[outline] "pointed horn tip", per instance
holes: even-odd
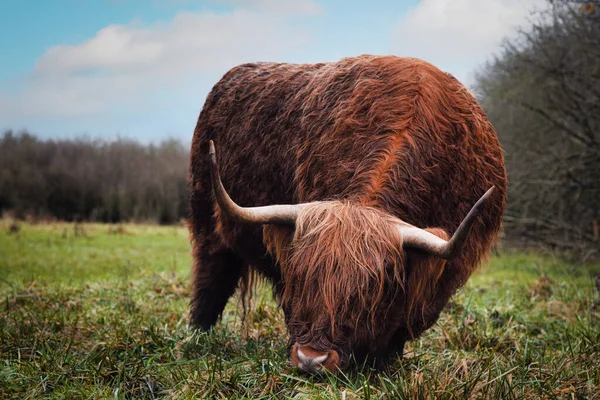
[[[209,155],[211,156],[215,155],[215,148],[213,140],[210,140],[209,143]]]
[[[495,186],[493,186],[489,188],[484,194],[476,203],[474,207],[475,208],[479,211],[479,210],[483,205],[484,203],[488,201],[488,200],[494,192],[495,190]]]
[[[450,259],[455,257],[462,249],[466,241],[466,235],[469,232],[477,217],[480,213],[484,205],[491,196],[495,190],[495,186],[491,186],[480,198],[474,205],[461,224],[449,242],[450,245],[447,254],[442,258]]]

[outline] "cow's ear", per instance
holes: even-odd
[[[444,259],[420,250],[408,250],[406,254],[408,273],[408,277],[406,285],[407,299],[408,299],[407,326],[419,325],[419,321],[427,320],[425,315],[428,305],[433,299],[438,290],[437,286],[448,262]],[[438,228],[427,228],[426,231],[446,241],[449,239],[449,235],[443,230]]]
[[[294,234],[294,227],[286,225],[263,225],[263,241],[268,253],[277,260],[280,264],[284,264],[288,258]]]

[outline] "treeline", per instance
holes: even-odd
[[[511,42],[506,43],[501,54],[483,68],[478,75],[475,90],[503,145],[509,180],[509,202],[505,220],[505,237],[509,243],[568,251],[582,259],[600,254],[600,6],[548,0],[551,7],[532,18],[536,23]],[[127,140],[108,142],[85,140],[40,140],[26,133],[16,134],[7,131],[0,141],[0,212],[11,211],[16,217],[48,215],[67,220],[80,219],[106,222],[154,220],[163,223],[170,223],[186,216],[188,155],[187,147],[176,141],[167,141],[157,146],[146,146]]]
[[[509,181],[509,202],[505,220],[505,234],[509,241],[529,246],[533,244],[569,252],[584,258],[600,255],[599,225],[600,213],[600,7],[592,3],[586,4],[554,0],[547,11],[534,15],[535,24],[529,30],[521,32],[517,39],[505,44],[502,54],[484,68],[478,76],[476,90],[481,96],[482,105],[497,130],[505,152]]]
[[[42,140],[26,132],[17,133],[7,130],[0,139],[0,215],[10,213],[16,218],[55,218],[68,221],[79,220],[106,222],[133,221],[154,221],[164,224],[173,223],[186,216],[187,204],[187,176],[189,157],[187,147],[175,140],[165,141],[158,145],[143,145],[135,141],[122,139],[110,142],[87,139],[63,140]]]

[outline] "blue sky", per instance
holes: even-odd
[[[422,58],[453,74],[468,85],[472,82],[474,71],[500,49],[502,38],[514,36],[516,26],[527,26],[530,10],[544,6],[545,0],[380,0],[362,1],[344,0],[20,0],[1,3],[0,9],[0,129],[27,130],[42,137],[68,137],[87,136],[97,138],[133,137],[146,142],[172,137],[188,141],[191,137],[198,114],[212,85],[232,66],[251,61],[315,62],[336,60],[342,57],[363,54],[390,54]]]

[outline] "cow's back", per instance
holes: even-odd
[[[454,78],[421,60],[392,57],[362,56],[343,59],[336,63],[299,65],[266,63],[242,65],[231,70],[213,88],[199,117],[192,148],[192,178],[195,190],[209,197],[210,187],[207,152],[209,138],[216,143],[224,186],[235,201],[244,206],[289,203],[343,198],[383,209],[419,227],[439,226],[452,233],[477,199],[493,184],[498,191],[474,227],[462,257],[450,263],[444,275],[455,283],[448,287],[448,294],[466,280],[482,256],[486,254],[499,229],[505,202],[506,181],[501,150],[494,130],[471,94]],[[236,236],[247,243],[246,250],[264,254],[259,228],[249,228],[245,231],[232,228],[223,235],[230,239]],[[212,210],[197,208],[193,215],[197,226],[202,225]]]

